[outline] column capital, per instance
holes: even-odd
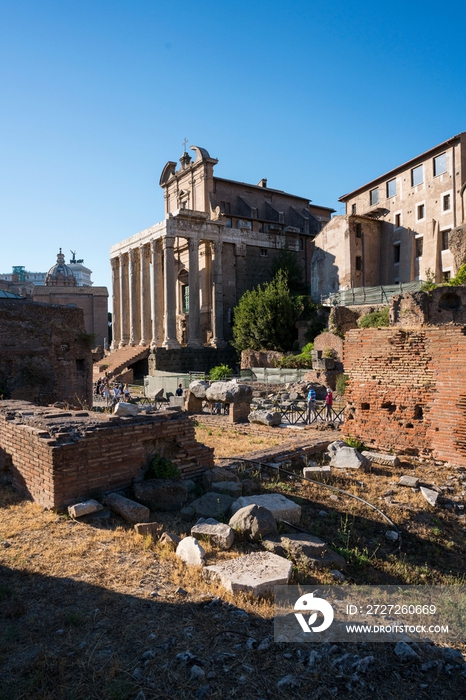
[[[174,248],[175,241],[175,237],[173,236],[163,236],[162,241],[163,249],[165,250],[168,248]]]
[[[112,269],[113,270],[119,269],[118,268],[120,263],[120,259],[119,256],[117,257],[111,258],[110,261]]]

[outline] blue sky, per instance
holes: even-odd
[[[330,1],[246,2],[115,0],[82,0],[70,3],[48,0],[1,0],[0,15],[0,273],[19,263],[31,270],[45,271],[54,263],[57,249],[74,250],[92,270],[95,284],[110,285],[109,246],[163,219],[163,197],[157,181],[166,162],[181,157],[183,139],[206,148],[219,161],[215,171],[218,176],[255,183],[266,176],[269,186],[311,198],[316,203],[341,209],[338,197],[466,128],[466,55],[461,38],[466,16],[464,3],[402,2],[379,3]]]

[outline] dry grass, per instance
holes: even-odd
[[[348,691],[349,675],[337,672],[328,656],[313,670],[300,663],[313,647],[273,644],[263,652],[246,648],[248,637],[260,641],[272,634],[272,600],[230,595],[216,584],[205,582],[199,568],[186,568],[169,548],[139,535],[117,518],[89,524],[77,522],[24,500],[9,488],[0,488],[0,700],[134,700],[141,689],[146,699],[199,697],[199,688],[209,683],[207,698],[331,698],[336,687],[337,697],[376,698],[406,700],[410,697],[443,699],[463,697],[464,681],[456,672],[450,675],[421,674],[418,667],[401,665],[394,657],[392,645],[343,645],[340,653],[375,654],[377,662],[363,679]],[[328,482],[376,504],[395,521],[403,536],[402,554],[395,557],[383,534],[389,528],[377,513],[347,496],[335,495],[323,486],[275,475],[261,483],[264,489],[282,492],[302,503],[302,528],[319,536],[346,556],[348,583],[464,583],[465,542],[463,521],[449,511],[430,508],[419,493],[395,485],[402,473],[416,474],[423,482],[439,486],[448,483],[451,490],[446,495],[455,500],[464,499],[462,474],[454,469],[411,460],[396,469],[380,467],[369,473],[340,473]],[[272,445],[266,431],[200,425],[198,436],[204,431],[221,457],[221,452],[242,454]],[[208,564],[259,549],[241,541],[229,552],[220,552],[204,541]],[[190,680],[190,666],[176,660],[176,655],[187,650],[195,655],[205,672],[216,676],[204,681]],[[332,583],[330,574],[294,566],[293,583]],[[173,515],[157,513],[154,518],[163,522],[166,530],[185,535],[190,526]],[[277,689],[277,681],[288,674],[300,677],[301,687]],[[291,430],[270,433],[273,440],[289,441]],[[248,612],[248,619],[234,614],[236,606]],[[423,660],[430,660],[426,650],[422,650]],[[222,599],[210,604],[213,595]]]

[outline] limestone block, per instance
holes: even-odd
[[[134,483],[134,494],[137,499],[152,510],[172,511],[181,508],[187,499],[187,489],[184,483],[179,479],[152,479]]]
[[[228,511],[234,501],[234,499],[227,495],[213,492],[208,492],[198,499],[197,499],[190,504],[198,517],[211,518],[222,518]]]
[[[196,380],[191,382],[189,386],[189,390],[193,395],[195,397],[199,399],[206,400],[206,391],[209,387],[209,382],[200,380]]]
[[[163,525],[159,523],[154,521],[155,522],[139,523],[134,524],[134,528],[137,533],[141,535],[145,536],[149,535],[155,538],[160,536],[163,530]]]
[[[271,511],[276,521],[285,520],[295,524],[299,522],[301,514],[301,507],[294,502],[280,494],[265,494],[261,495],[243,496],[235,501],[231,507],[232,514],[249,505],[258,505]]]
[[[332,456],[342,448],[344,447],[348,447],[347,443],[343,441],[339,440],[337,440],[328,445],[327,452]]]
[[[237,475],[227,469],[224,469],[220,467],[215,467],[210,470],[205,471],[202,476],[203,483],[206,488],[210,488],[211,484],[215,482],[234,481],[238,481]]]
[[[233,381],[218,381],[220,382],[215,382],[206,390],[206,399],[210,401],[230,404],[234,403],[251,402],[253,390],[251,386],[244,384],[239,384]]]
[[[120,417],[133,416],[137,416],[139,412],[136,404],[128,403],[124,402],[120,402],[116,404],[114,411],[114,415]]]
[[[294,534],[292,535],[287,535],[276,538],[265,538],[262,542],[264,548],[280,556],[291,557],[292,561],[296,563],[304,563],[307,567],[317,569],[330,569],[334,567],[344,568],[346,563],[345,559],[340,555],[327,547],[325,543],[315,536],[304,534]]]
[[[103,510],[103,506],[97,501],[93,499],[89,499],[89,500],[79,503],[73,505],[68,507],[68,513],[72,518],[76,518]]]
[[[419,478],[408,475],[403,475],[399,478],[398,485],[403,486],[411,487],[413,488],[417,488],[419,484]]]
[[[313,479],[317,477],[330,476],[331,472],[331,466],[308,466],[303,468],[303,476],[310,479]]]
[[[150,515],[150,511],[147,507],[118,494],[114,493],[106,495],[105,503],[113,511],[120,515],[123,519],[132,524],[148,522]]]
[[[261,489],[260,485],[255,481],[248,478],[241,481],[242,486],[244,495],[247,496],[260,493]]]
[[[203,403],[203,399],[196,397],[189,389],[188,392],[185,404],[186,410],[188,413],[195,414],[202,412]]]
[[[215,545],[224,550],[228,550],[232,545],[234,541],[234,531],[230,526],[219,522],[213,518],[205,519],[200,519],[191,529],[191,535],[194,537],[206,537]]]
[[[263,424],[271,427],[275,426],[279,426],[281,422],[281,412],[271,412],[264,410],[257,410],[251,412],[248,417],[249,422],[254,423]]]
[[[242,495],[243,488],[242,484],[238,482],[228,481],[221,482],[213,482],[211,485],[211,490],[218,493],[224,493],[236,499]]]
[[[330,463],[330,467],[345,468],[350,468],[355,469],[370,467],[370,462],[367,457],[365,457],[359,453],[356,449],[346,445],[340,448],[333,456]]]
[[[241,508],[234,513],[229,522],[230,527],[240,532],[250,540],[257,541],[268,535],[277,535],[277,527],[275,518],[271,511],[266,508],[255,504],[252,504]]]
[[[160,543],[167,545],[172,549],[175,550],[177,546],[181,541],[181,538],[177,534],[173,533],[166,532],[162,534],[160,539]]]
[[[216,565],[205,567],[202,573],[207,580],[218,580],[228,591],[250,593],[256,597],[273,591],[274,586],[288,584],[292,570],[292,562],[268,552],[257,552]]]
[[[422,486],[420,488],[421,493],[428,502],[430,505],[435,506],[437,505],[437,501],[439,494],[435,491]]]
[[[229,409],[229,423],[239,423],[248,421],[248,417],[250,410],[251,405],[249,401],[239,402],[230,404]]]
[[[176,556],[190,566],[203,566],[205,562],[205,551],[194,537],[185,537],[178,545],[176,551]]]
[[[385,454],[368,451],[363,451],[361,454],[372,462],[375,463],[388,466],[397,466],[401,463],[397,455]]]

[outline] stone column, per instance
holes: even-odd
[[[130,315],[130,336],[129,345],[133,346],[138,344],[140,340],[141,315],[140,310],[140,267],[138,255],[138,249],[131,249],[129,253],[129,299]]]
[[[164,274],[164,339],[161,347],[168,349],[172,349],[179,348],[180,346],[176,336],[176,285],[175,270],[174,247],[174,237],[164,237],[162,242],[163,248]]]
[[[148,245],[143,245],[139,247],[140,267],[140,296],[141,318],[141,334],[140,345],[149,345],[151,334],[151,317],[150,294],[150,263]]]
[[[120,258],[111,258],[112,276],[112,340],[111,349],[112,351],[117,349],[121,339],[120,306],[120,282],[119,278]]]
[[[211,243],[212,257],[212,334],[211,346],[219,348],[224,347],[225,343],[223,335],[223,282],[222,259],[222,250],[223,244],[221,240]]]
[[[163,325],[164,317],[163,313],[164,303],[163,277],[162,260],[161,240],[151,240],[152,285],[151,300],[152,334],[151,348],[161,347],[163,339]]]
[[[128,272],[128,253],[125,253],[120,256],[120,273],[119,277],[120,287],[120,330],[121,328],[119,347],[123,347],[129,344],[129,295]]]
[[[199,241],[196,239],[188,239],[189,253],[189,318],[188,339],[187,343],[188,347],[199,348],[204,346],[201,338],[200,321],[199,277]]]

